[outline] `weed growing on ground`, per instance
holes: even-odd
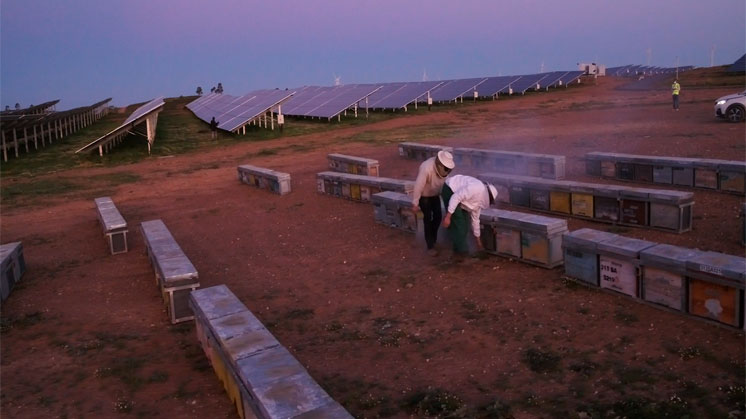
[[[634,313],[626,312],[620,309],[615,312],[615,319],[627,325],[631,325],[639,321],[638,317]]]
[[[524,351],[522,355],[522,360],[533,372],[540,373],[550,373],[558,370],[561,362],[561,357],[551,351],[545,351],[535,348],[531,348]]]
[[[452,418],[465,417],[464,406],[463,400],[458,396],[444,390],[431,388],[415,392],[403,401],[403,407],[414,415],[421,417],[425,416],[446,417]]]
[[[24,329],[39,323],[45,318],[41,312],[37,311],[35,312],[29,313],[17,316],[0,317],[0,333],[6,333],[14,328]]]

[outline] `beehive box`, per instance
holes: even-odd
[[[620,198],[621,202],[620,207],[621,213],[620,222],[624,224],[629,224],[639,226],[648,226],[649,194],[649,189],[634,188],[630,188],[620,191]]]
[[[649,196],[650,205],[649,222],[650,226],[674,231],[679,233],[691,230],[692,222],[692,207],[694,203],[692,192],[666,191],[651,190]]]
[[[620,202],[619,198],[620,192],[623,188],[612,185],[604,185],[598,187],[594,192],[594,200],[593,217],[598,220],[614,222],[618,222],[620,218]]]
[[[570,182],[571,200],[571,213],[576,216],[592,218],[594,215],[593,206],[594,208],[594,189],[588,184]]]
[[[686,267],[689,284],[689,312],[694,315],[707,318],[736,327],[743,327],[743,302],[744,284],[746,280],[746,258],[714,252],[700,252],[686,262]]]
[[[694,171],[694,186],[700,188],[711,189],[715,190],[718,189],[718,169],[721,162],[722,161],[709,159],[698,159],[695,164]]]
[[[601,176],[601,164],[603,156],[596,153],[587,153],[585,157],[585,166],[586,174],[593,176]]]
[[[639,296],[639,252],[654,245],[657,243],[617,235],[598,244],[597,248],[599,255],[599,287],[612,290],[635,297]]]
[[[510,185],[509,189],[510,199],[510,203],[517,206],[526,207],[526,208],[530,207],[530,190],[525,184],[521,183],[514,184]]]
[[[653,166],[649,164],[635,163],[634,166],[634,181],[636,182],[653,183]]]
[[[635,179],[635,164],[630,161],[617,161],[616,166],[616,177],[621,180],[632,181]]]
[[[667,244],[659,244],[640,251],[640,263],[642,267],[642,298],[647,301],[658,304],[680,311],[687,311],[686,261],[698,255],[699,250],[680,247]]]
[[[724,163],[719,166],[719,183],[721,191],[743,195],[746,191],[746,184],[745,180],[746,176],[746,163],[738,162],[731,162],[727,163]]]
[[[692,162],[681,161],[676,164],[677,165],[672,167],[672,182],[674,185],[687,186],[692,187],[694,184],[694,168]]]
[[[672,184],[673,180],[673,171],[671,166],[662,164],[653,166],[653,182],[663,184]]]
[[[593,229],[583,228],[569,233],[565,233],[562,237],[562,245],[564,260],[565,271],[566,275],[592,285],[599,286],[598,244],[606,240],[611,239],[617,235]]]
[[[23,247],[22,242],[13,242],[0,245],[0,300],[5,301],[14,287],[21,279],[26,270],[25,259],[23,253]]]
[[[529,262],[537,264],[542,267],[551,268],[561,265],[563,262],[562,245],[562,235],[567,232],[567,222],[565,220],[537,215],[533,215],[523,220],[524,224],[532,224],[521,230],[521,250],[522,258]]]

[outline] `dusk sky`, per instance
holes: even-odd
[[[608,67],[631,64],[673,67],[678,64],[709,67],[714,46],[714,65],[730,64],[746,52],[746,8],[744,0],[627,0],[623,1],[601,0],[383,0],[331,1],[297,0],[271,1],[227,0],[0,0],[0,96],[2,107],[19,103],[24,107],[59,98],[58,110],[89,105],[111,96],[116,107],[141,102],[160,96],[193,95],[198,85],[207,91],[221,81],[227,94],[240,95],[261,88],[291,88],[306,85],[332,85],[336,74],[343,84],[402,81],[434,80],[485,76],[531,74],[546,71],[577,69],[577,62],[597,62]]]

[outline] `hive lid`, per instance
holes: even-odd
[[[706,252],[701,252],[687,261],[686,265],[687,271],[705,273],[710,275],[737,280],[741,283],[741,287],[743,287],[743,281],[746,280],[746,258],[720,253],[708,251]]]
[[[599,252],[612,253],[612,254],[624,256],[637,259],[640,251],[656,245],[656,243],[648,241],[617,235],[617,236],[598,244],[598,248]]]
[[[563,247],[580,247],[589,250],[593,250],[597,249],[598,244],[607,240],[609,240],[618,236],[615,234],[588,228],[583,228],[563,235]]]
[[[695,249],[687,248],[666,244],[659,244],[640,251],[640,260],[645,264],[665,266],[678,268],[677,270],[681,271],[685,270],[686,262],[702,251]]]

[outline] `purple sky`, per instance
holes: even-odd
[[[221,81],[227,94],[240,95],[255,89],[309,85],[333,85],[335,74],[344,83],[422,81],[425,71],[429,80],[537,73],[543,70],[575,70],[577,62],[597,62],[608,67],[630,64],[672,67],[679,64],[709,67],[714,46],[714,65],[730,64],[746,52],[746,7],[743,0],[627,0],[623,1],[605,0],[359,0],[355,1],[311,0],[257,1],[241,0],[0,0],[0,97],[3,108],[18,102],[24,107],[60,98],[59,110],[92,104],[108,97],[118,106],[141,102],[160,96],[192,95],[198,85],[207,91]]]

